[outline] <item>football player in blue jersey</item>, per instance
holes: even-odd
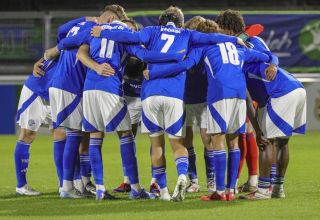
[[[241,197],[247,199],[258,199],[285,198],[284,187],[284,183],[285,175],[289,160],[288,144],[290,136],[297,134],[305,134],[306,128],[306,92],[302,84],[289,73],[283,69],[278,67],[276,76],[273,80],[269,80],[266,74],[267,64],[263,63],[249,64],[244,65],[244,69],[247,82],[247,86],[253,100],[258,103],[258,109],[256,114],[254,109],[249,108],[250,115],[257,135],[257,139],[266,138],[277,147],[277,166],[274,186],[271,192],[269,190],[271,182],[270,176],[271,165],[273,161],[273,153],[267,154],[267,158],[260,158],[260,171],[257,191]],[[272,146],[259,142],[261,151]],[[257,115],[256,119],[254,115]]]
[[[93,174],[97,189],[96,199],[100,200],[104,199],[106,191],[103,178],[103,170],[101,150],[104,132],[117,132],[120,140],[120,148],[122,157],[122,161],[128,175],[131,187],[130,195],[130,199],[152,199],[156,196],[147,192],[140,186],[138,174],[137,162],[135,154],[135,139],[132,133],[130,117],[128,113],[127,108],[123,94],[122,82],[123,74],[121,61],[124,52],[136,56],[141,59],[150,62],[181,61],[184,55],[180,53],[169,53],[165,54],[154,51],[148,51],[139,45],[120,44],[110,39],[102,38],[94,38],[89,35],[84,41],[84,44],[79,48],[78,57],[81,62],[89,68],[87,74],[84,86],[84,112],[83,127],[85,131],[90,133],[90,139],[89,154],[92,166]],[[100,26],[104,29],[117,30],[120,32],[130,32],[126,25],[119,21],[119,17],[116,17],[107,23]],[[110,64],[116,71],[112,76],[107,77],[100,73],[99,66],[103,65],[106,63]]]
[[[188,167],[188,152],[184,146],[185,126],[184,90],[186,75],[184,71],[169,77],[156,79],[144,80],[141,93],[143,110],[142,115],[142,132],[149,133],[152,147],[152,160],[154,172],[158,183],[160,187],[160,198],[166,200],[170,200],[170,196],[166,182],[166,173],[164,151],[164,130],[168,135],[174,153],[178,177],[177,183],[172,198],[173,201],[180,201],[184,200],[187,181],[186,178]],[[184,16],[182,12],[179,8],[171,6],[163,12],[159,18],[159,22],[160,26],[153,26],[147,27],[138,32],[121,32],[114,30],[99,30],[99,28],[93,28],[92,33],[96,36],[103,37],[120,42],[131,43],[142,43],[147,49],[161,51],[162,53],[183,51],[187,52],[190,45],[202,43],[216,43],[230,41],[230,42],[244,44],[239,38],[232,38],[219,34],[206,34],[181,28],[184,22]],[[149,68],[162,68],[167,64],[150,64]]]
[[[245,132],[245,125],[246,107],[245,103],[246,93],[246,88],[244,75],[242,69],[243,62],[268,61],[270,56],[249,49],[237,47],[233,42],[226,42],[204,47],[195,47],[190,51],[186,60],[177,64],[163,66],[162,68],[153,69],[151,68],[146,72],[147,78],[152,79],[166,77],[177,74],[181,71],[191,68],[194,64],[198,64],[202,59],[204,63],[208,81],[207,104],[208,117],[207,132],[211,137],[211,144],[207,148],[207,154],[210,161],[210,166],[214,167],[216,175],[216,191],[209,196],[204,196],[200,198],[203,200],[234,200],[234,192],[240,156],[238,144],[238,135]],[[229,150],[227,190],[225,191],[226,153],[224,149],[224,139],[226,138]]]
[[[49,90],[50,100],[50,104],[52,107],[52,112],[54,124],[54,128],[61,127],[67,128],[67,134],[66,147],[63,156],[64,165],[63,180],[63,189],[60,194],[61,198],[81,198],[82,196],[74,189],[73,182],[73,174],[76,169],[79,162],[78,156],[79,152],[79,146],[82,140],[85,141],[81,132],[83,115],[82,98],[83,87],[87,69],[82,63],[78,62],[76,56],[79,45],[72,45],[70,40],[82,33],[90,33],[90,28],[97,22],[107,22],[111,20],[115,17],[126,18],[124,10],[120,5],[111,5],[105,7],[104,11],[101,16],[95,19],[95,22],[91,21],[84,21],[76,24],[69,32],[67,38],[62,41],[60,41],[56,48],[57,53],[61,52],[59,61],[54,79]],[[90,180],[90,176],[86,175],[82,180],[76,181],[78,186],[77,189],[84,192],[88,191],[94,193]],[[87,152],[88,145],[82,143],[82,152],[80,152],[80,168],[85,164],[90,166],[89,156]],[[89,174],[90,169],[82,169]]]
[[[21,92],[18,108],[17,117],[17,122],[21,128],[18,142],[17,143],[15,151],[15,159],[17,182],[18,180],[16,191],[17,195],[39,195],[39,193],[31,188],[27,183],[26,177],[30,155],[29,150],[31,144],[34,140],[36,136],[36,133],[41,125],[45,124],[49,124],[49,127],[52,127],[51,122],[51,110],[49,104],[49,93],[48,89],[52,82],[57,65],[58,58],[52,60],[41,58],[34,66],[33,74],[30,75],[26,81]],[[53,133],[54,139],[54,159],[60,184],[59,184],[62,188],[62,174],[63,170],[62,157],[66,138],[64,129],[55,129]],[[62,25],[58,28],[57,39],[58,42],[65,38],[70,29],[76,24],[81,21],[93,19],[92,17],[82,17],[84,18],[72,20]]]
[[[244,20],[241,14],[237,11],[232,10],[228,9],[228,10],[223,11],[217,16],[216,20],[219,26],[223,33],[236,36],[243,32],[245,27]],[[277,73],[278,59],[269,49],[266,44],[261,38],[256,36],[257,37],[249,37],[247,40],[248,45],[252,48],[259,51],[266,53],[271,56],[271,60],[269,65],[266,69],[267,79],[270,80],[274,79]],[[238,188],[240,192],[252,192],[256,191],[257,187],[258,180],[257,175],[251,175],[249,173],[247,182]],[[274,147],[270,147],[260,151],[259,158],[269,158],[265,155],[270,155],[274,151]],[[247,129],[252,130],[252,126],[249,122]],[[247,161],[250,163],[258,163],[255,161]],[[250,145],[247,147],[257,147],[254,145]],[[276,175],[271,172],[270,176]],[[255,150],[249,152],[257,153]],[[252,157],[258,159],[257,155]],[[272,167],[275,168],[275,164],[273,164]],[[265,173],[261,169],[260,172]],[[268,168],[265,172],[267,172]]]

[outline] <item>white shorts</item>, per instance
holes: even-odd
[[[197,104],[186,104],[186,126],[191,126],[196,125],[201,128],[207,128],[207,103],[201,103]]]
[[[306,130],[306,91],[302,88],[298,88],[285,95],[281,97],[275,98],[270,98],[267,105],[263,108],[258,109],[258,119],[261,129],[263,133],[266,138],[285,137],[291,136],[294,134],[304,134]]]
[[[160,135],[163,134],[164,129],[170,138],[177,138],[185,136],[185,113],[184,104],[182,100],[175,98],[163,96],[152,96],[142,101],[142,108],[143,106],[142,116],[141,133],[151,133],[151,137],[154,134]]]
[[[208,106],[208,124],[207,133],[210,134],[222,133],[227,134],[241,134],[246,132],[246,101],[242,99],[233,98],[231,99],[224,99],[213,103]]]
[[[83,93],[84,112],[83,127],[83,131],[90,132],[98,131],[103,132],[124,131],[131,130],[131,123],[130,118],[124,98],[114,94],[99,90],[88,90]]]
[[[82,102],[82,97],[78,95],[71,93],[67,91],[52,87],[50,87],[49,92],[50,104],[52,112],[53,126],[55,128],[59,127],[63,127],[77,130],[81,130],[82,126],[83,113]]]
[[[49,105],[45,105],[45,104],[41,97],[31,91],[28,87],[24,86],[23,87],[20,96],[17,113],[16,120],[20,127],[26,129],[34,131],[38,131],[41,125],[47,125],[51,128],[52,124],[51,115],[51,110]]]
[[[141,98],[139,97],[124,96],[128,108],[129,116],[130,114],[131,124],[136,124],[140,122],[141,120],[142,109],[142,105]]]

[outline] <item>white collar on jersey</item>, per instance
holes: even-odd
[[[126,28],[127,26],[128,25],[118,20],[113,20],[112,24],[113,23],[118,24],[125,26]]]
[[[171,26],[176,27],[174,23],[175,22],[169,22],[165,25],[167,26]]]

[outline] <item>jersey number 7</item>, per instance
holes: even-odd
[[[166,40],[166,42],[162,49],[161,50],[162,53],[166,53],[169,49],[172,44],[173,44],[175,37],[175,35],[163,34],[165,33],[161,34],[161,40]]]

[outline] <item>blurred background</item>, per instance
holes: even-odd
[[[196,15],[200,15],[204,17],[214,19],[220,10],[231,9],[240,10],[244,16],[246,24],[261,23],[266,27],[261,35],[271,50],[279,57],[280,65],[295,75],[306,86],[308,97],[308,121],[307,125],[309,130],[320,130],[320,1],[312,0],[280,0],[257,1],[247,0],[237,1],[231,0],[215,1],[177,0],[173,1],[135,0],[117,1],[83,0],[72,1],[68,0],[43,1],[39,0],[1,0],[0,5],[0,134],[12,134],[16,133],[15,118],[17,105],[22,85],[32,70],[33,63],[41,57],[45,49],[55,45],[56,41],[56,31],[58,26],[71,19],[84,16],[97,16],[105,5],[117,3],[123,6],[130,16],[143,26],[156,25],[158,17],[162,10],[171,5],[176,5],[183,9],[186,20]]]

